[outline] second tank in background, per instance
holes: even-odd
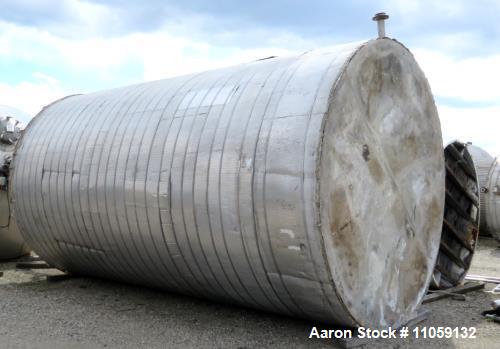
[[[16,222],[12,215],[9,199],[10,164],[16,143],[20,136],[22,126],[14,116],[15,109],[2,106],[0,106],[0,260],[16,258],[30,252],[20,233]]]
[[[500,167],[497,160],[482,148],[472,145],[468,146],[478,176],[480,192],[480,229],[481,235],[491,235],[500,242]]]
[[[477,240],[479,229],[479,191],[478,178],[467,144],[456,141],[445,146],[446,189],[445,208],[440,248],[432,280],[431,287],[443,289],[455,286],[462,282],[471,264]]]

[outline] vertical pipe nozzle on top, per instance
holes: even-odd
[[[385,32],[385,20],[389,18],[389,14],[388,16],[385,12],[379,12],[381,13],[376,13],[372,19],[373,20],[377,22],[378,32],[378,38],[382,38],[386,37]]]

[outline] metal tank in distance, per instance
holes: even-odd
[[[62,99],[46,107],[29,125],[15,153],[12,199],[23,236],[43,259],[62,270],[131,282],[313,320],[349,326],[385,327],[407,323],[421,302],[430,281],[439,246],[444,206],[444,158],[439,120],[428,82],[408,49],[394,39],[382,38],[368,42],[337,46],[290,57],[262,60],[239,66]]]
[[[11,207],[9,200],[10,173],[9,169],[15,145],[20,136],[22,127],[11,112],[16,109],[0,106],[0,260],[16,258],[28,253],[29,250],[20,233],[15,220],[12,216]]]
[[[481,148],[470,144],[469,149],[478,175],[480,188],[480,229],[481,235],[491,235],[500,242],[500,167],[498,163],[498,159],[491,156],[488,152]]]

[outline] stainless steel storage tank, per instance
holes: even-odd
[[[338,46],[293,57],[262,60],[239,66],[63,99],[45,108],[29,125],[15,153],[13,198],[16,214],[25,238],[39,255],[62,270],[132,282],[295,316],[350,326],[379,327],[404,323],[412,316],[427,290],[438,250],[444,206],[444,166],[442,140],[438,116],[428,83],[410,52],[398,42],[385,38],[364,43]]]
[[[442,235],[440,243],[440,249],[437,259],[433,277],[431,287],[445,289],[459,285],[464,279],[470,267],[475,249],[479,232],[479,209],[480,205],[479,192],[479,181],[470,152],[470,145],[459,141],[453,141],[444,148],[446,175],[446,193]]]
[[[500,241],[500,194],[499,190],[500,182],[500,169],[496,158],[494,158],[487,152],[483,149],[472,144],[469,148],[478,176],[480,183],[480,232],[484,235],[491,235],[495,238]]]
[[[30,252],[20,233],[16,222],[11,213],[11,206],[8,193],[9,187],[9,169],[15,145],[20,135],[21,129],[19,123],[15,118],[15,109],[4,106],[0,106],[0,260],[16,258]]]

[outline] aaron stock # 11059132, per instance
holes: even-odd
[[[310,339],[314,338],[321,339],[349,339],[354,337],[363,339],[364,338],[370,339],[371,338],[375,339],[380,338],[388,339],[391,338],[396,338],[397,330],[390,327],[386,329],[381,330],[362,327],[358,328],[355,334],[353,334],[353,331],[349,329],[318,329],[315,325],[311,330],[309,336]]]

